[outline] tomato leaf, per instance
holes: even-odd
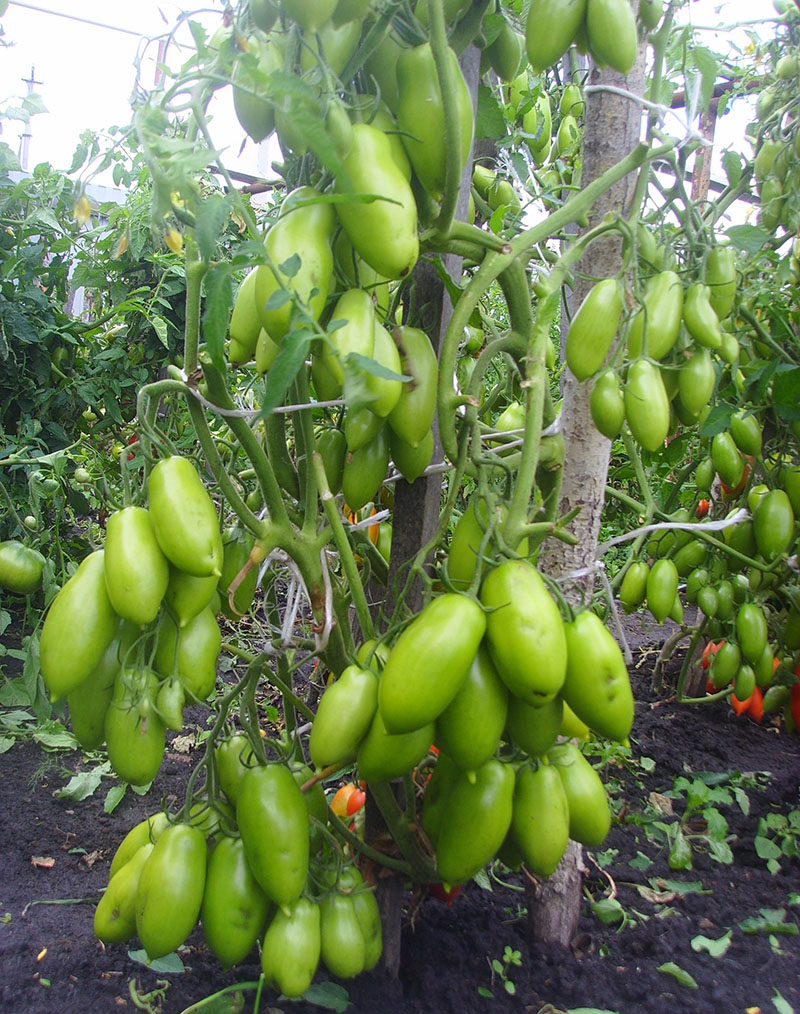
[[[80,801],[94,794],[101,782],[102,778],[101,768],[95,768],[88,771],[80,772],[74,775],[65,786],[53,792],[56,798]]]
[[[111,787],[106,795],[104,803],[104,812],[109,813],[113,812],[125,796],[126,788],[126,783],[120,783]]]
[[[485,85],[479,85],[475,134],[476,138],[493,138],[498,139],[504,137],[507,132],[506,122],[501,108],[490,88]]]
[[[755,226],[743,224],[734,226],[727,230],[726,235],[737,248],[752,254],[761,252],[770,239],[770,235],[765,230]]]
[[[772,999],[772,1003],[778,1013],[779,1014],[794,1014],[794,1009],[785,999],[780,992],[776,990],[776,992]]]
[[[762,931],[769,933],[792,935],[797,935],[799,931],[796,922],[786,922],[787,912],[783,909],[770,910],[765,908],[760,910],[759,916],[751,917],[738,924],[743,933],[751,934]]]
[[[349,1004],[349,998],[347,990],[338,984],[329,981],[325,981],[311,985],[304,995],[304,999],[317,1006],[340,1013],[345,1011]]]
[[[675,870],[688,869],[692,869],[692,855],[690,846],[682,831],[679,829],[676,834],[675,838],[670,849],[668,860],[669,868]]]
[[[713,957],[719,957],[725,954],[729,948],[732,941],[732,931],[728,930],[723,936],[717,939],[713,939],[702,935],[695,936],[691,941],[691,946],[694,951],[700,953],[704,952]]]
[[[180,974],[186,970],[181,958],[174,952],[163,957],[150,961],[145,950],[140,948],[140,950],[128,951],[128,957],[135,962],[145,965],[149,970],[159,973],[165,973]]]
[[[689,973],[673,962],[667,962],[658,967],[658,971],[672,976],[682,985],[688,988],[696,989],[699,988],[697,982]]]
[[[266,387],[261,409],[263,419],[282,403],[299,370],[305,361],[313,336],[312,331],[302,330],[286,336],[282,343],[278,354],[267,375]]]
[[[228,329],[229,317],[233,298],[231,274],[228,264],[220,264],[208,272],[205,279],[205,304],[203,316],[203,332],[207,351],[214,365],[220,370],[224,370],[224,344]]]

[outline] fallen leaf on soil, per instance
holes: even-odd
[[[31,864],[34,868],[41,869],[53,869],[55,862],[53,858],[47,857],[31,856]]]
[[[643,885],[637,885],[637,890],[642,897],[654,904],[660,904],[673,901],[677,896],[674,891],[658,891]]]
[[[83,862],[88,866],[86,867],[91,868],[95,863],[101,856],[101,852],[99,850],[95,850],[91,852],[86,854],[82,856]]]
[[[649,795],[649,801],[651,805],[655,809],[662,814],[668,816],[673,816],[674,812],[671,799],[659,793],[653,791]]]
[[[174,737],[170,745],[170,749],[180,754],[185,754],[190,753],[195,737],[192,735]]]

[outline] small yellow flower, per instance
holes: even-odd
[[[84,194],[78,198],[73,207],[73,218],[80,226],[89,221],[91,213],[91,205],[87,196]]]
[[[171,228],[165,233],[164,240],[169,249],[176,254],[181,254],[183,247],[183,238],[180,232],[176,228]]]
[[[120,237],[112,255],[113,259],[118,259],[123,255],[128,248],[129,245],[128,234],[124,232]]]

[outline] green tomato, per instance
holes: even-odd
[[[171,953],[184,942],[195,925],[200,914],[205,882],[207,850],[204,835],[198,828],[185,824],[175,824],[165,829],[156,842],[152,852],[142,868],[136,893],[136,931],[149,959],[153,960]]]
[[[484,579],[480,593],[480,602],[489,611],[486,620],[486,637],[491,655],[500,676],[512,693],[533,705],[546,703],[561,689],[566,675],[567,651],[564,628],[558,608],[549,594],[542,578],[531,564],[523,560],[510,560],[501,564]]]
[[[158,461],[151,473],[148,487],[151,517],[158,543],[163,553],[172,564],[187,573],[200,577],[220,574],[223,552],[216,509],[194,466],[187,458],[172,456]]]
[[[388,423],[394,433],[413,447],[417,447],[427,436],[431,429],[436,405],[436,395],[438,379],[438,361],[430,341],[424,331],[402,325],[395,330],[395,338],[400,350],[403,375],[412,377],[412,381],[404,383],[400,398],[388,416]]]
[[[373,671],[352,665],[346,668],[338,678],[327,687],[320,700],[312,726],[309,742],[309,755],[313,764],[319,769],[332,765],[343,767],[355,761],[359,744],[368,731],[378,705],[378,681]]]
[[[359,974],[364,970],[366,959],[366,944],[352,896],[335,891],[323,898],[320,905],[321,923],[321,954],[322,960],[329,971],[338,978],[351,978]]]
[[[164,600],[171,611],[181,629],[191,620],[210,605],[218,583],[217,577],[213,574],[202,577],[188,574],[174,566],[170,566],[170,573]]]
[[[95,911],[93,929],[97,938],[106,944],[122,943],[132,938],[136,932],[136,923],[135,914],[137,890],[142,870],[154,848],[153,843],[146,843],[141,845],[128,861],[109,878],[109,882]]]
[[[440,748],[450,755],[458,766],[467,771],[474,771],[491,758],[497,749],[507,721],[509,696],[507,688],[498,675],[487,649],[481,645],[474,657],[463,683],[453,699],[437,719],[436,741]]]
[[[573,41],[585,18],[587,6],[586,0],[532,0],[528,10],[526,25],[526,50],[532,69],[538,74],[548,69],[560,59]]]
[[[0,543],[0,588],[21,595],[30,595],[41,589],[45,559],[40,553],[17,541],[9,540]]]
[[[114,512],[108,517],[104,564],[104,572],[109,599],[117,614],[141,626],[151,623],[157,615],[166,591],[169,579],[169,564],[158,543],[150,513],[145,508],[130,506]]]
[[[660,371],[647,359],[638,359],[629,366],[624,398],[626,418],[632,434],[638,443],[646,450],[654,452],[662,448],[669,432],[670,424],[670,406]]]
[[[385,781],[400,777],[412,770],[426,754],[433,742],[435,731],[435,722],[409,733],[394,734],[388,733],[379,708],[370,727],[358,750],[357,763],[360,777],[366,781]]]
[[[446,156],[444,112],[438,74],[430,44],[426,43],[402,52],[397,61],[397,77],[398,101],[396,110],[398,125],[404,145],[416,175],[422,185],[435,200],[440,200],[444,192]],[[459,144],[460,169],[466,165],[471,150],[474,125],[474,114],[470,92],[454,52],[448,48],[447,58],[450,62],[451,78],[455,86],[456,116]]]
[[[566,360],[570,369],[578,380],[583,381],[597,372],[604,363],[618,329],[623,307],[621,286],[616,278],[607,278],[595,284],[585,297],[573,318],[566,339]]]
[[[634,360],[643,353],[646,340],[647,355],[656,360],[662,360],[676,343],[680,331],[684,298],[683,287],[678,275],[673,270],[666,270],[651,277],[645,286],[644,304],[634,317],[630,327],[627,340],[629,357]]]
[[[279,909],[268,926],[262,945],[261,962],[262,971],[266,980],[278,993],[290,998],[301,997],[311,985],[319,963],[321,950],[321,916],[319,904],[305,898],[300,898],[285,909]]]
[[[550,876],[556,869],[566,849],[569,838],[569,824],[570,818],[567,797],[556,766],[542,762],[537,768],[527,765],[518,772],[514,794],[511,830],[514,841],[521,851],[525,863],[532,873],[542,877]]]
[[[116,850],[109,869],[109,882],[118,871],[130,861],[144,844],[154,844],[158,837],[169,824],[167,813],[160,811],[137,823],[127,834]]]
[[[74,734],[84,750],[96,750],[105,739],[105,717],[113,694],[114,682],[124,663],[129,649],[136,639],[138,631],[135,625],[125,620],[120,620],[117,632],[98,663],[86,679],[67,695],[70,720]]]
[[[570,743],[564,743],[551,748],[547,755],[549,762],[557,769],[566,795],[569,813],[569,837],[589,847],[598,847],[605,839],[610,829],[611,814],[605,789],[597,773],[577,747]]]
[[[325,306],[333,275],[333,258],[331,242],[336,220],[332,205],[325,203],[313,203],[320,195],[313,187],[300,187],[289,193],[284,200],[279,217],[269,229],[265,241],[266,251],[278,274],[266,263],[257,269],[255,296],[262,326],[274,342],[280,343],[290,330],[294,299],[285,300],[276,295],[286,289],[290,294],[306,303],[315,319],[319,318]],[[292,273],[286,275],[280,267],[288,262],[292,267]]]
[[[117,630],[119,618],[114,611],[108,596],[104,572],[104,550],[98,550],[86,557],[53,600],[45,619],[40,638],[40,666],[42,675],[53,702],[75,690],[92,672],[98,664]]]
[[[163,615],[157,629],[154,663],[156,671],[164,678],[175,675],[179,678],[190,698],[199,701],[206,700],[214,690],[216,678],[216,668],[221,646],[221,633],[217,620],[210,608],[206,608],[188,622],[182,629],[178,629],[170,617]]]
[[[105,715],[104,731],[110,765],[121,779],[135,785],[148,785],[158,773],[165,748],[165,726],[156,712],[155,702],[159,681],[155,673],[150,670],[125,668],[116,675],[111,701]]]
[[[446,593],[433,599],[403,631],[393,646],[381,676],[378,699],[381,716],[386,728],[391,734],[410,733],[426,726],[440,716],[455,697],[465,680],[486,628],[484,613],[474,600],[459,594]]]
[[[601,66],[607,64],[619,73],[627,75],[633,67],[638,49],[638,37],[635,17],[629,0],[587,0],[586,15],[586,30],[590,52],[594,60]]]
[[[564,713],[564,701],[560,694],[541,706],[534,706],[513,696],[509,700],[506,732],[515,744],[531,756],[541,756],[547,752],[562,732]]]
[[[352,143],[348,154],[342,161],[340,170],[335,177],[334,190],[343,195],[370,193],[380,194],[384,199],[367,204],[359,202],[337,204],[337,215],[354,249],[367,264],[387,280],[407,277],[416,263],[419,252],[416,203],[407,176],[395,160],[390,137],[375,124],[357,123],[352,126]]]
[[[632,727],[634,714],[633,697],[625,661],[617,642],[597,614],[585,609],[571,622],[564,624],[567,646],[567,665],[565,681],[561,691],[563,698],[577,716],[596,733],[606,738],[625,743]]]
[[[502,844],[511,825],[515,779],[513,767],[491,758],[474,773],[472,782],[466,773],[458,773],[444,800],[436,849],[438,871],[444,884],[451,886],[467,881],[492,859]]]
[[[209,854],[201,911],[203,933],[208,946],[226,969],[247,959],[264,928],[271,906],[250,869],[241,838],[222,837]]]
[[[286,912],[299,898],[305,886],[308,871],[310,823],[308,809],[303,795],[288,768],[277,762],[252,768],[244,775],[239,786],[236,807],[236,815],[246,855],[254,876],[267,896]]]
[[[650,569],[647,579],[646,587],[648,608],[657,622],[661,624],[668,617],[673,605],[678,588],[679,576],[675,563],[670,559],[663,558],[656,561]]]

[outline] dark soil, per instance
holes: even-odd
[[[670,702],[669,686],[656,698],[649,687],[656,649],[643,638],[635,649],[636,667],[632,673],[637,702],[631,762],[604,770],[617,811],[634,821],[644,812],[651,794],[671,791],[675,777],[702,772],[769,772],[769,778],[741,782],[750,805],[747,815],[736,802],[717,806],[728,822],[733,864],[716,863],[703,848],[694,849],[692,870],[671,871],[663,837],[648,838],[641,823],[616,823],[603,848],[586,857],[585,890],[596,902],[614,891],[627,917],[624,925],[601,923],[585,900],[578,933],[570,949],[527,944],[521,876],[507,876],[516,891],[493,881],[491,892],[472,882],[450,907],[430,897],[410,899],[403,931],[402,971],[399,982],[377,971],[345,984],[353,1011],[397,1014],[494,1011],[533,1012],[593,1008],[627,1014],[663,1011],[697,1014],[743,1014],[748,1011],[772,1012],[775,993],[800,1012],[800,936],[762,930],[746,935],[739,924],[766,909],[783,909],[791,929],[799,923],[800,863],[785,858],[774,876],[753,849],[758,819],[771,812],[786,812],[799,807],[800,740],[779,733],[775,726],[736,719],[727,706],[679,707]],[[129,793],[112,816],[103,813],[102,792],[79,803],[67,803],[52,794],[87,763],[79,754],[46,754],[35,744],[22,742],[0,757],[0,1010],[14,1014],[94,1014],[135,1008],[128,989],[132,979],[141,994],[163,986],[163,1014],[177,1014],[228,984],[256,980],[258,961],[223,973],[196,930],[181,953],[186,972],[160,975],[129,958],[126,946],[103,947],[92,935],[93,903],[104,887],[111,855],[127,830],[164,799],[179,799],[192,763],[187,755],[169,751],[149,797]],[[501,957],[507,945],[520,952],[520,966],[508,969],[517,994],[509,997],[488,962]],[[720,938],[730,929],[732,941],[724,956],[713,957],[692,947],[694,937]],[[260,1009],[306,1012],[320,1008],[280,1001],[265,990]],[[669,961],[690,974],[698,985],[693,989],[658,968]],[[702,885],[703,893],[682,893],[666,881]],[[205,1011],[253,1010],[252,992],[242,1007],[206,1007]],[[36,864],[33,857],[54,860],[50,869]],[[646,898],[637,886],[663,892]],[[494,998],[482,997],[478,987],[491,988]],[[675,799],[675,814],[682,815],[684,803]],[[30,904],[69,899],[69,904]],[[702,823],[692,822],[691,831],[703,831]]]

